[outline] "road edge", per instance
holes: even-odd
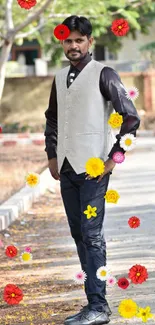
[[[51,175],[48,167],[40,174],[40,182],[37,187],[33,188],[28,187],[27,185],[25,186],[20,190],[16,193],[14,194],[7,200],[0,205],[0,231],[5,230],[6,230],[11,223],[15,220],[23,213],[29,210],[36,199],[45,193],[45,191],[49,188],[52,192],[53,190],[54,193],[57,182]]]

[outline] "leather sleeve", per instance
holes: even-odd
[[[126,135],[124,134],[130,133],[136,136],[136,131],[138,128],[140,124],[140,119],[135,107],[133,104],[133,102],[126,97],[126,90],[119,76],[115,70],[110,67],[104,67],[102,71],[101,70],[100,85],[100,89],[102,94],[107,101],[111,101],[114,109],[117,112],[123,117],[123,122],[121,126],[120,131],[116,136],[117,140],[109,154],[109,158],[112,158],[112,156],[116,151],[120,151],[124,153],[125,153],[124,149],[121,148],[119,144],[121,136]]]
[[[57,157],[57,102],[56,89],[55,78],[54,78],[50,95],[49,104],[48,108],[45,112],[46,122],[46,126],[44,134],[45,136],[45,143],[46,145],[45,150],[47,153],[48,159],[50,159],[56,157]]]

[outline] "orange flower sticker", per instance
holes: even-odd
[[[16,247],[12,245],[13,246],[7,246],[6,251],[5,249],[5,253],[8,257],[12,258],[16,256],[18,251]]]
[[[65,25],[63,24],[59,24],[59,25],[55,27],[54,32],[55,37],[60,40],[64,40],[69,36],[70,32],[69,28]]]
[[[29,10],[30,9],[37,4],[36,0],[17,0],[19,5],[21,6],[19,7]]]
[[[15,285],[13,284],[8,284],[4,289],[3,297],[6,302],[11,305],[18,304],[19,304],[19,303],[23,298],[23,293],[21,289]]]
[[[131,269],[130,267],[128,276],[134,284],[140,284],[144,282],[148,278],[148,274],[147,270],[144,266],[140,265],[136,265],[138,264],[134,265]]]
[[[113,21],[111,28],[111,29],[114,34],[115,35],[120,37],[126,35],[129,30],[129,26],[127,20],[126,20],[122,18],[121,19],[117,19]]]
[[[128,223],[131,228],[136,228],[140,226],[140,219],[138,217],[134,216],[130,218],[129,217]]]

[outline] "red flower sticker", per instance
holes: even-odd
[[[11,305],[18,304],[19,304],[19,303],[23,298],[23,293],[21,289],[15,285],[13,284],[8,284],[4,289],[3,297],[4,301],[5,301],[9,304]]]
[[[70,32],[69,28],[65,25],[63,24],[59,24],[59,25],[55,27],[54,32],[55,37],[60,40],[64,40],[69,36]]]
[[[35,6],[37,3],[37,1],[35,0],[17,0],[19,5],[20,5],[20,7],[28,10]]]
[[[131,228],[136,228],[140,226],[140,219],[138,217],[134,216],[130,218],[129,217],[128,223]]]
[[[131,280],[132,282],[136,284],[140,284],[144,282],[148,278],[148,274],[147,270],[144,266],[140,265],[136,265],[138,264],[134,265],[131,269],[130,267],[128,276]]]
[[[120,278],[117,283],[120,288],[125,289],[129,286],[129,282],[128,279],[124,278]]]
[[[8,257],[12,258],[16,256],[18,251],[16,247],[14,246],[7,246],[6,251],[5,249],[5,253]]]
[[[117,36],[121,36],[119,37],[126,35],[129,30],[129,26],[127,21],[125,19],[121,18],[122,19],[117,19],[113,21],[111,28],[112,32]]]

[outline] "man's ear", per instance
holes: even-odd
[[[94,37],[92,35],[91,40],[91,45],[92,45],[94,41]]]

